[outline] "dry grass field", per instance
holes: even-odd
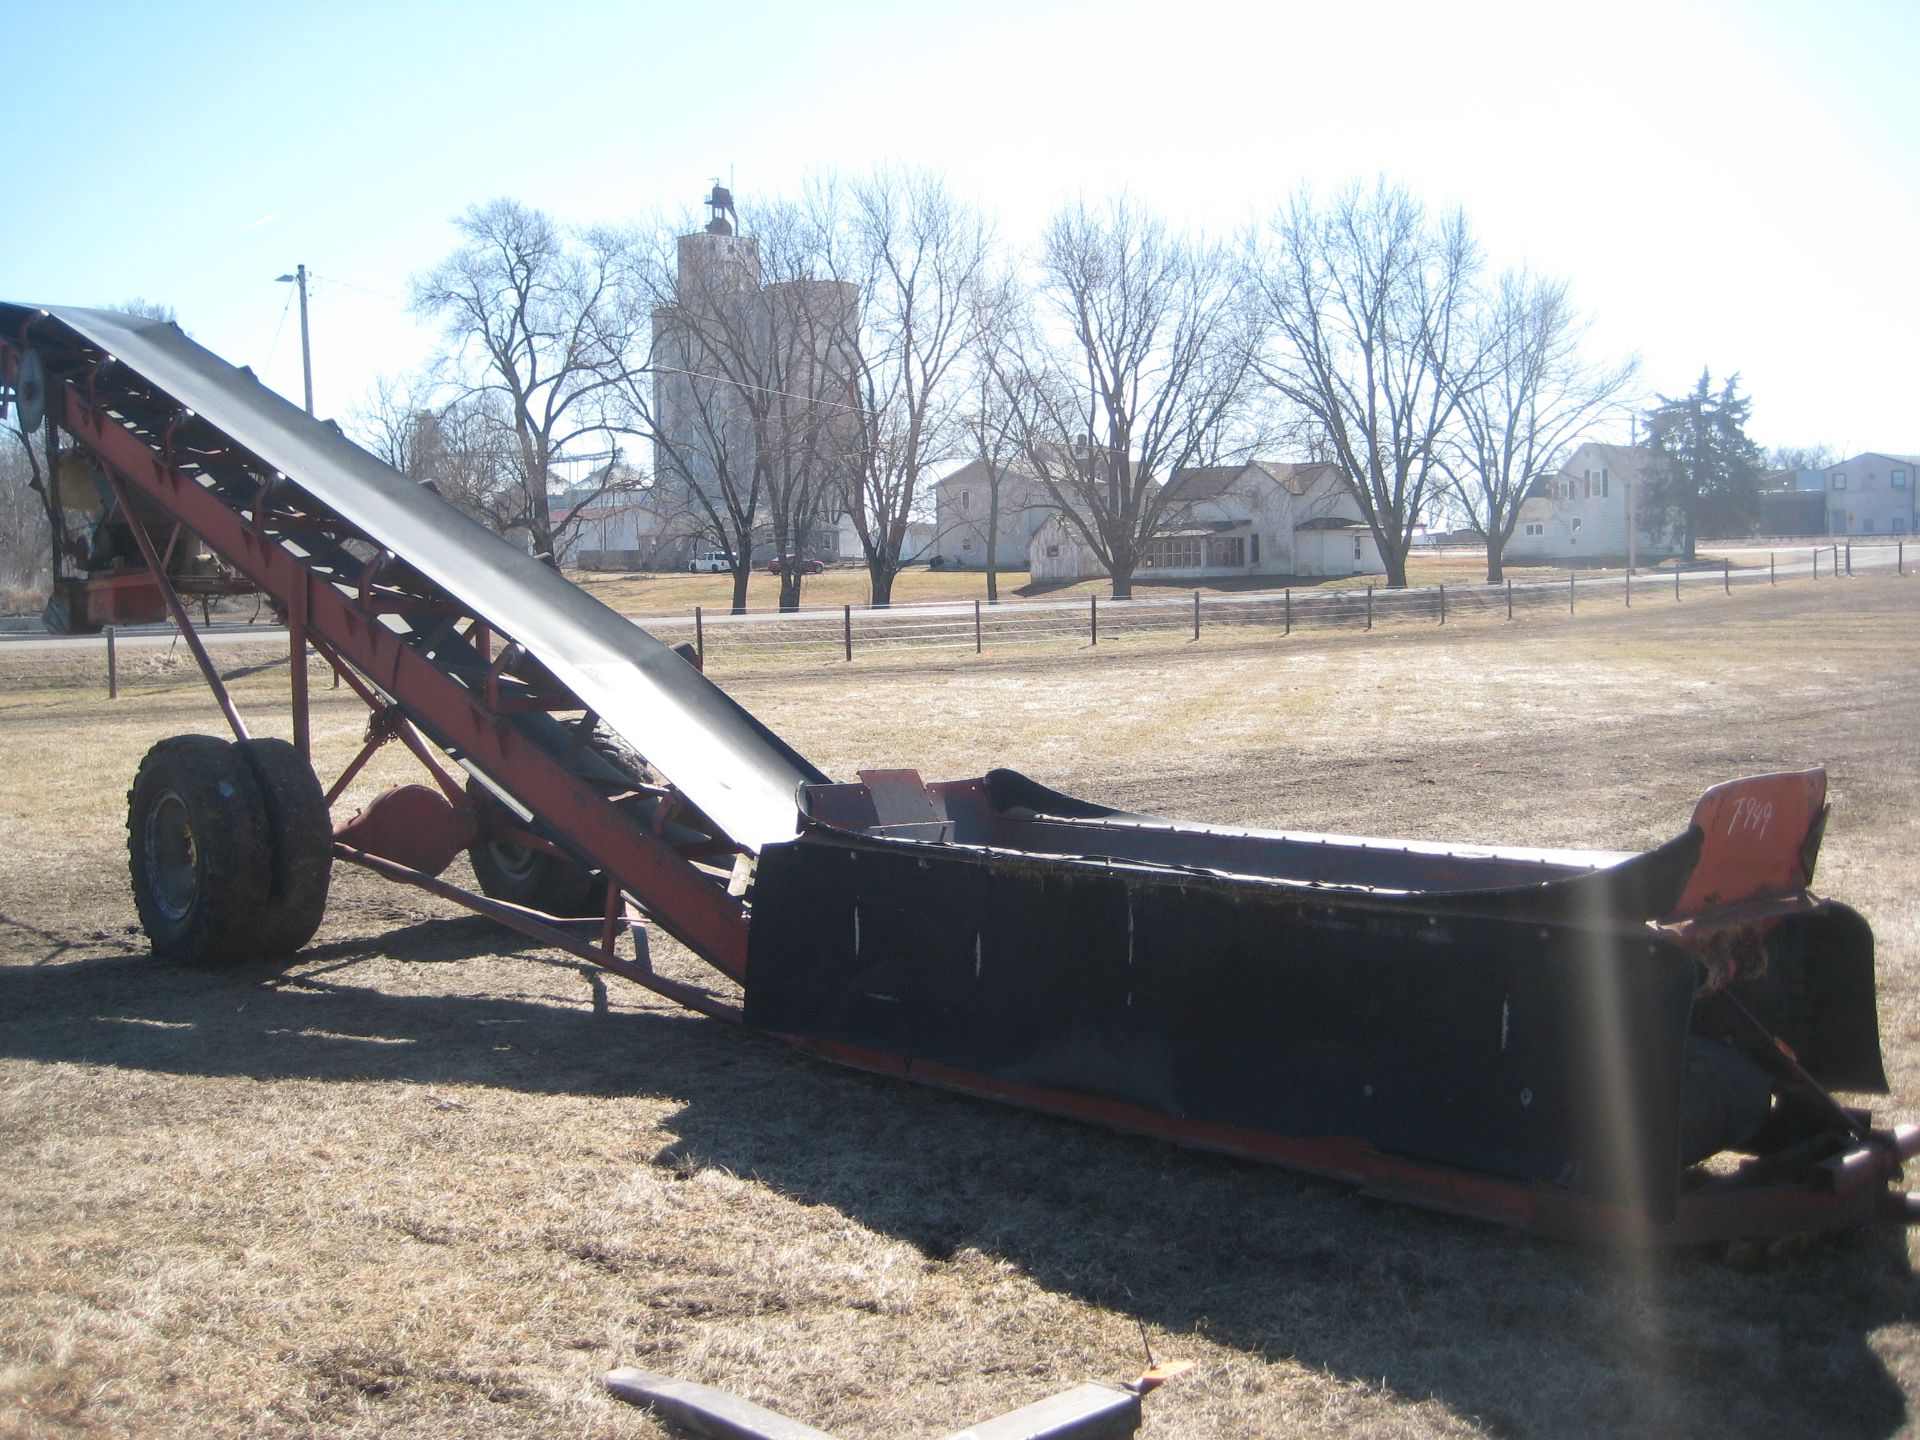
[[[659,1436],[655,1422],[600,1395],[592,1377],[623,1363],[726,1386],[851,1440],[942,1434],[1087,1378],[1128,1378],[1153,1352],[1199,1364],[1148,1402],[1147,1436],[1893,1435],[1909,1428],[1920,1381],[1920,1297],[1907,1236],[1886,1231],[1820,1239],[1763,1256],[1595,1254],[1361,1198],[1341,1187],[832,1069],[675,1009],[422,895],[342,867],[327,925],[294,965],[208,974],[157,965],[145,954],[126,887],[123,794],[143,749],[166,734],[221,728],[192,675],[154,670],[110,706],[74,660],[0,656],[0,1436]],[[1682,605],[1290,637],[1234,632],[953,661],[809,662],[715,676],[827,771],[910,763],[939,778],[1010,763],[1053,785],[1131,807],[1231,823],[1622,849],[1668,838],[1708,783],[1761,769],[1826,764],[1834,809],[1818,886],[1862,909],[1878,931],[1892,1118],[1914,1120],[1920,1096],[1920,767],[1915,764],[1920,582],[1887,577],[1706,595]],[[236,656],[240,701],[265,731],[283,727],[284,666]],[[365,714],[323,688],[315,725],[324,776],[352,754]],[[411,774],[389,751],[356,794]]]
[[[712,614],[724,612],[731,604],[731,576],[669,572],[572,572],[568,576],[610,606],[630,614],[690,614],[696,605]],[[916,564],[900,572],[893,597],[896,604],[985,599],[985,571],[933,569]],[[1444,552],[1416,552],[1408,558],[1408,584],[1417,587],[1485,584],[1485,556],[1479,551],[1453,550]],[[867,605],[870,597],[869,576],[860,564],[839,564],[803,580],[801,603],[807,608]],[[1103,578],[1034,586],[1024,569],[998,576],[999,596],[1008,604],[1027,597],[1054,599],[1109,595],[1111,583]],[[1157,582],[1145,574],[1135,577],[1138,595],[1237,593],[1252,589],[1280,589],[1282,577],[1266,576]],[[758,612],[778,609],[778,579],[761,569],[750,578],[747,608]],[[1340,589],[1381,583],[1379,574],[1318,580],[1292,579],[1295,588]],[[1517,584],[1565,578],[1567,570],[1551,566],[1512,566],[1508,572]],[[1662,565],[1641,568],[1658,572]]]

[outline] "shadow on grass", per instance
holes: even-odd
[[[1704,1253],[1634,1257],[1535,1243],[1494,1228],[1370,1201],[1342,1187],[840,1070],[677,1010],[607,1012],[506,998],[396,995],[348,982],[347,969],[364,958],[446,961],[509,950],[515,940],[476,918],[422,923],[373,940],[320,946],[286,974],[267,967],[195,973],[130,954],[0,967],[0,1056],[192,1075],[478,1084],[538,1094],[675,1096],[683,1106],[667,1123],[677,1136],[653,1161],[682,1174],[716,1166],[912,1243],[936,1266],[970,1250],[1007,1259],[1044,1287],[1139,1319],[1168,1354],[1188,1332],[1261,1360],[1288,1359],[1414,1400],[1431,1397],[1496,1434],[1893,1434],[1905,1423],[1907,1402],[1871,1343],[1875,1330],[1909,1320],[1920,1304],[1899,1231],[1842,1235],[1748,1273]]]

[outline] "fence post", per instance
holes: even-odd
[[[1681,600],[1681,570],[1677,561],[1674,573],[1674,579],[1675,599],[1677,603]]]
[[[106,646],[109,689],[109,700],[117,699],[117,647],[115,627],[110,624],[104,627]]]
[[[1777,585],[1777,578],[1775,557],[1775,553],[1770,551],[1769,558],[1769,581],[1770,585]]]
[[[1896,549],[1896,568],[1898,576],[1904,576],[1904,542],[1897,542]]]
[[[974,603],[974,622],[976,649],[976,654],[982,653],[982,636],[981,603],[977,598]]]
[[[1850,578],[1853,574],[1851,555],[1851,542],[1850,539],[1845,543],[1845,572]]]
[[[1370,631],[1373,627],[1373,585],[1367,585],[1366,629]]]
[[[1098,645],[1097,595],[1090,595],[1090,643],[1093,647]]]
[[[1723,558],[1723,589],[1725,593],[1730,595],[1730,559]]]
[[[1446,619],[1446,593],[1444,583],[1439,585],[1439,624],[1444,626]]]
[[[1836,543],[1832,548],[1832,578],[1838,578],[1840,573],[1840,546]]]
[[[1512,588],[1512,582],[1509,576],[1506,582],[1506,618],[1510,621],[1513,615]]]
[[[1575,614],[1575,578],[1572,572],[1569,573],[1569,611],[1570,615]]]
[[[1284,591],[1284,597],[1285,607],[1284,614],[1285,628],[1282,635],[1290,635],[1291,629],[1291,590],[1288,586]]]
[[[1625,584],[1625,602],[1626,608],[1631,608],[1631,586],[1632,572],[1629,570],[1622,573]]]
[[[1812,552],[1812,557],[1813,579],[1818,580],[1818,549],[1816,546]]]
[[[846,661],[850,662],[852,657],[851,608],[850,603],[843,604],[843,630],[845,654]]]
[[[695,610],[696,640],[696,652],[703,670],[705,661],[704,644],[704,631],[702,607],[696,605]]]
[[[1193,595],[1193,640],[1198,641],[1201,635],[1201,597],[1200,592],[1196,590]]]

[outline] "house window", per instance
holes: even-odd
[[[1609,475],[1607,469],[1603,468],[1600,473],[1601,487],[1601,494],[1603,499],[1608,497],[1610,492],[1609,485]]]
[[[1059,558],[1061,547],[1056,544],[1047,546],[1046,551],[1047,558]]]
[[[1163,570],[1170,569],[1197,569],[1201,567],[1201,543],[1198,537],[1161,538],[1150,542],[1146,551],[1143,568]]]
[[[1353,559],[1357,564],[1362,561],[1362,542],[1361,538],[1356,536],[1353,542]]]
[[[1581,530],[1583,523],[1582,517],[1573,517],[1571,521],[1571,530],[1576,533]]]
[[[1246,565],[1245,550],[1245,536],[1211,537],[1207,544],[1207,566],[1218,568],[1242,568]]]
[[[1847,489],[1847,475],[1843,472],[1837,472],[1831,478],[1832,489],[1838,491]]]
[[[972,539],[968,538],[962,540],[962,550],[968,552],[972,551],[973,547],[973,543]]]
[[[1890,471],[1890,483],[1892,489],[1905,489],[1907,485],[1907,471],[1900,469]]]
[[[1863,533],[1873,533],[1876,528],[1876,522],[1874,517],[1864,517],[1861,523],[1861,529]]]
[[[1257,566],[1260,562],[1260,537],[1257,533],[1250,536],[1250,563]]]
[[[1533,537],[1544,535],[1544,524],[1540,522],[1528,522],[1523,529],[1526,536]]]

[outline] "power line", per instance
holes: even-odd
[[[293,300],[293,292],[289,290],[270,345],[269,350],[263,369],[270,369]]]
[[[404,305],[408,303],[404,298],[386,292],[361,285],[331,276],[309,271],[309,278],[320,280],[328,284],[336,285]]]
[[[860,406],[753,384],[725,376],[675,367],[654,365],[650,367],[655,373],[670,374],[679,374],[693,378],[702,378],[740,390],[749,390],[768,395],[793,399],[811,405],[821,405],[851,411],[859,411]]]

